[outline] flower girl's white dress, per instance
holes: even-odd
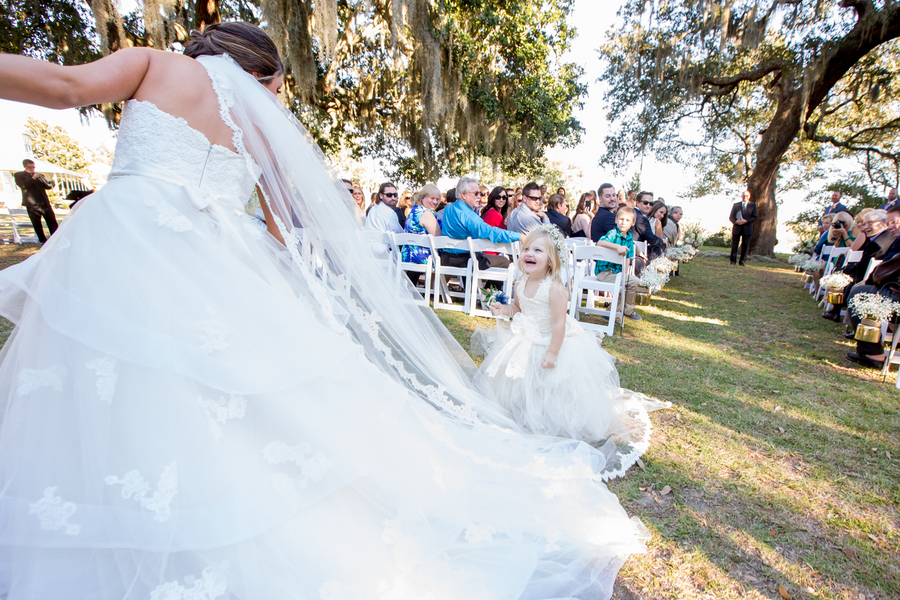
[[[317,309],[322,302],[283,260],[285,251],[260,231],[243,209],[259,174],[252,157],[210,144],[199,132],[147,102],[130,101],[125,105],[109,184],[80,203],[37,255],[0,273],[0,312],[18,325],[3,349],[0,377],[0,599],[211,600],[215,599],[410,600],[483,600],[610,597],[616,573],[629,553],[641,551],[648,531],[628,517],[598,476],[596,451],[585,444],[533,436],[438,409],[387,371],[402,367],[364,355],[354,337],[323,321]],[[215,62],[205,62],[219,94],[224,118],[232,100]]]
[[[541,364],[550,344],[552,325],[550,307],[551,278],[547,277],[539,285],[533,297],[528,297],[524,291],[528,275],[517,280],[515,291],[521,312],[515,314],[507,328],[500,320],[496,331],[477,331],[475,340],[484,344],[488,354],[480,368],[494,389],[498,403],[513,414],[514,419],[528,430],[540,434],[584,440],[597,446],[607,457],[604,477],[622,476],[649,447],[651,425],[647,412],[672,406],[620,387],[614,358],[601,348],[597,336],[583,329],[570,315],[566,317],[565,336],[554,368],[544,369]]]

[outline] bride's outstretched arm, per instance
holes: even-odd
[[[94,104],[123,101],[133,97],[149,68],[152,50],[144,48],[130,48],[121,50],[99,60],[84,65],[64,66],[18,55],[0,54],[0,98],[58,109],[70,108]]]
[[[284,245],[285,242],[275,223],[272,212],[268,203],[268,196],[265,195],[263,191],[264,184],[257,185],[257,193],[260,200],[260,205],[264,215],[267,231],[280,242]]]

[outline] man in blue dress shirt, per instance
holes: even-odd
[[[488,225],[479,217],[475,210],[480,192],[479,181],[469,177],[462,177],[456,187],[457,201],[445,207],[442,222],[442,235],[454,239],[463,240],[469,237],[473,239],[488,239],[495,243],[510,243],[520,240],[520,234]],[[453,267],[465,267],[469,258],[469,251],[446,249],[441,253],[441,265]],[[510,266],[510,259],[501,255],[479,253],[477,257],[480,269],[494,268],[504,268]]]

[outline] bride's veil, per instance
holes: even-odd
[[[419,297],[405,276],[399,276],[391,260],[379,254],[362,236],[355,202],[328,166],[320,150],[304,128],[279,100],[227,56],[203,56],[198,59],[208,70],[220,97],[225,99],[222,118],[239,132],[234,139],[238,151],[261,168],[260,188],[287,245],[287,259],[298,265],[322,319],[340,334],[348,336],[372,362],[419,397],[465,421],[486,423],[518,429],[508,413],[491,400],[489,387],[478,383],[475,364],[430,309],[413,301]]]

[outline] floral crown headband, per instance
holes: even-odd
[[[529,232],[537,230],[543,230],[548,233],[559,257],[561,266],[566,266],[568,261],[568,250],[567,245],[560,234],[560,230],[555,225],[549,224],[542,224],[531,229]]]

